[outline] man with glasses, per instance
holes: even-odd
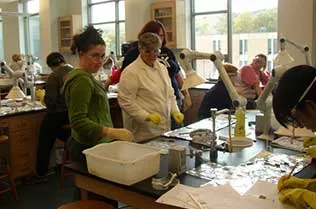
[[[267,58],[264,54],[257,54],[250,65],[246,65],[242,67],[240,71],[240,75],[241,85],[237,86],[236,87],[236,88],[241,90],[246,95],[242,95],[244,96],[249,100],[254,100],[259,97],[262,91],[260,84],[261,85],[266,85],[269,79],[270,75],[269,71],[266,70],[266,66]]]
[[[157,34],[153,33],[145,33],[139,37],[138,46],[140,54],[137,59],[129,65],[127,67],[123,72],[120,79],[118,96],[118,100],[123,112],[123,119],[124,127],[130,130],[133,134],[137,142],[146,140],[160,135],[170,130],[170,117],[171,115],[178,124],[182,124],[184,116],[179,110],[176,102],[176,98],[168,75],[168,71],[166,67],[158,61],[158,56],[160,52],[161,44],[161,40]]]
[[[308,65],[299,65],[288,70],[281,78],[273,96],[273,110],[278,121],[284,126],[291,125],[294,127],[305,127],[315,132],[316,130],[316,68]],[[298,208],[316,208],[316,179],[302,179],[287,175],[280,178],[278,186],[280,202],[292,204]],[[310,147],[307,151],[309,155],[314,158],[316,157],[316,142],[315,137],[304,141],[304,146],[308,146]]]

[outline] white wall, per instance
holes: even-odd
[[[137,37],[139,32],[144,25],[145,24],[151,19],[151,13],[150,6],[152,2],[156,2],[158,0],[125,0],[125,12],[126,22],[125,26],[126,34],[126,40],[129,41],[137,40]]]
[[[312,50],[313,60],[316,64],[315,53],[316,36],[315,29],[315,12],[316,12],[314,0],[279,0],[278,11],[278,30],[279,34],[300,44],[304,45],[308,45]],[[294,65],[301,64],[305,64],[305,60],[303,54],[293,47],[288,44],[286,48],[291,55],[295,60]]]
[[[23,22],[23,18],[18,16],[4,16],[2,17],[3,23],[3,42],[4,54],[4,58],[7,63],[10,63],[12,59],[11,58],[13,54],[20,53],[25,53],[24,34]],[[0,5],[0,6],[4,12],[22,12],[22,9],[18,3],[14,2],[12,3],[4,4]]]

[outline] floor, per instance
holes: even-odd
[[[26,185],[20,182],[17,182],[17,189],[19,194],[20,200],[19,204],[16,203],[10,191],[0,196],[0,208],[3,209],[56,209],[60,206],[66,203],[73,201],[74,197],[75,190],[73,186],[73,177],[66,177],[64,187],[63,189],[60,189],[59,178],[56,173],[48,176],[49,182],[35,185]]]

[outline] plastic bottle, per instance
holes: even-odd
[[[241,107],[238,107],[235,112],[236,122],[236,123],[234,131],[234,136],[237,137],[245,137],[246,133],[245,135],[245,109]]]

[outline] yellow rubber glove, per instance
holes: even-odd
[[[184,119],[184,115],[180,112],[173,112],[172,115],[174,119],[177,124],[182,124]]]
[[[313,145],[316,145],[316,137],[304,137],[304,146],[305,148],[309,147]]]
[[[285,203],[291,204],[297,208],[307,209],[308,208],[316,209],[316,193],[305,189],[290,189],[286,190],[283,190],[283,191],[279,193],[279,198],[280,202]]]
[[[128,129],[120,128],[104,128],[103,131],[104,135],[109,137],[110,138],[125,141],[132,141],[134,140],[134,136],[133,135]]]
[[[316,192],[316,179],[303,179],[292,176],[289,179],[287,175],[280,177],[278,184],[278,191],[297,188],[308,189],[308,190]]]
[[[150,114],[146,117],[146,121],[150,121],[154,124],[156,125],[160,125],[162,122],[162,117],[157,113],[152,113]]]
[[[36,92],[36,96],[43,105],[45,105],[44,99],[45,95],[45,90],[43,89],[37,89]]]
[[[314,158],[316,158],[316,146],[312,146],[312,147],[306,149],[307,154],[311,157]]]

